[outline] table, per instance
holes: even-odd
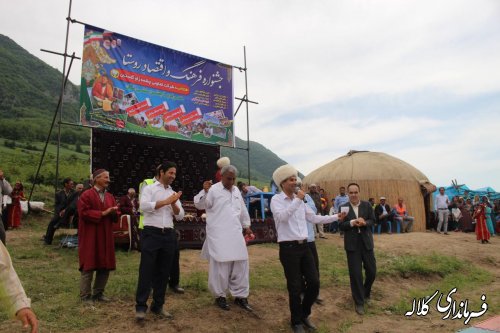
[[[268,199],[268,207],[270,207],[270,203],[271,199],[275,194],[274,192],[262,192],[258,193],[252,194],[245,196],[245,201],[247,206],[247,210],[249,211],[250,205],[250,199],[253,198],[258,198],[260,199],[261,209],[261,218],[265,220],[265,213],[264,206],[265,208],[264,199]]]

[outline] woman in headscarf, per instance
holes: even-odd
[[[481,243],[486,244],[484,243],[489,243],[490,235],[490,234],[486,225],[485,206],[484,204],[480,204],[476,205],[473,217],[476,221],[476,232],[477,240],[481,240]]]
[[[474,228],[472,223],[472,219],[471,212],[472,206],[469,199],[468,198],[465,202],[463,198],[460,198],[458,203],[458,207],[460,210],[462,216],[459,221],[459,225],[461,226],[461,230],[464,232],[469,232],[474,231]]]
[[[492,236],[495,236],[495,232],[492,219],[491,216],[492,208],[490,203],[488,197],[484,196],[482,198],[482,204],[483,204],[485,208],[485,213],[486,225],[488,229],[488,230]]]
[[[18,180],[15,184],[13,189],[10,195],[12,199],[12,203],[9,207],[8,212],[8,226],[11,228],[19,228],[21,224],[21,216],[22,214],[20,202],[22,200],[26,200],[23,193],[23,184]]]

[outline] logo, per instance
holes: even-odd
[[[444,295],[442,292],[436,302],[436,310],[440,313],[445,315],[441,318],[444,320],[450,319],[452,320],[464,318],[464,324],[467,325],[472,318],[478,318],[485,314],[488,308],[488,304],[486,302],[486,295],[481,295],[481,299],[483,303],[481,306],[481,311],[476,312],[474,311],[469,311],[468,306],[468,299],[461,301],[457,301],[452,298],[452,296],[457,290],[456,286],[446,295],[446,302],[443,306],[442,299]],[[405,313],[405,316],[410,317],[415,314],[418,316],[426,316],[429,311],[429,303],[441,292],[437,289],[433,295],[419,299],[413,298],[412,310]]]

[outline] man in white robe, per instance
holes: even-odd
[[[222,168],[221,173],[221,181],[212,186],[210,181],[204,182],[203,189],[195,196],[194,201],[196,208],[206,210],[206,237],[202,250],[202,258],[209,260],[209,269],[208,288],[216,299],[216,303],[222,310],[230,310],[226,298],[227,289],[234,299],[235,303],[246,310],[252,311],[247,299],[249,294],[249,270],[248,253],[243,233],[244,228],[246,234],[252,234],[250,227],[250,218],[245,204],[238,188],[234,185],[238,170],[232,164]]]

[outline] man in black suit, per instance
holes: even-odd
[[[54,215],[47,228],[46,234],[43,238],[45,245],[51,245],[52,243],[55,232],[64,215],[66,206],[69,204],[68,199],[73,192],[74,182],[69,178],[65,178],[63,181],[63,189],[55,194],[55,200]]]
[[[381,198],[380,196],[380,202],[377,206],[376,204],[374,211],[376,219],[376,223],[377,225],[381,224],[383,230],[383,226],[386,225],[387,231],[389,234],[392,233],[392,227],[391,225],[393,217],[393,214],[390,207],[386,202],[386,198],[382,196]]]
[[[376,262],[374,254],[374,245],[372,232],[372,228],[375,218],[373,210],[369,202],[360,200],[359,196],[360,188],[357,183],[352,183],[347,186],[349,202],[341,206],[340,210],[348,208],[348,213],[340,224],[340,229],[344,231],[344,246],[347,257],[352,295],[355,303],[355,311],[360,315],[364,315],[364,305],[370,298],[371,288],[376,276]],[[363,284],[362,265],[365,270],[365,281]]]

